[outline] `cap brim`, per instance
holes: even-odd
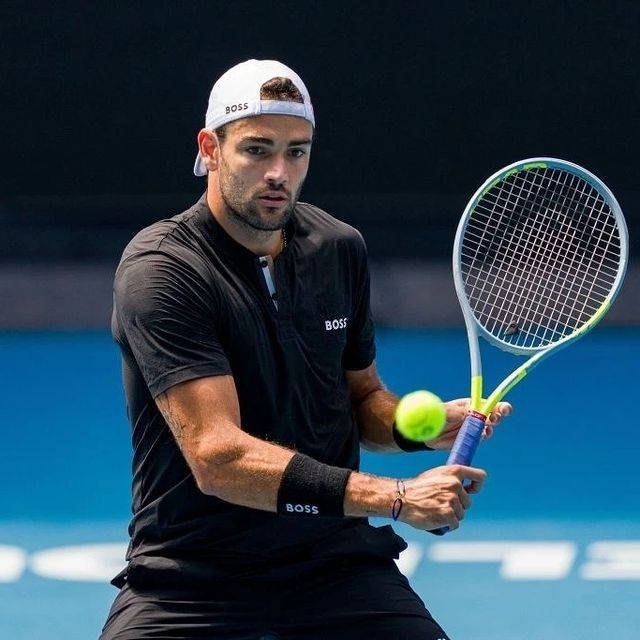
[[[198,152],[195,162],[193,171],[194,175],[199,176],[206,176],[208,172],[199,153]]]

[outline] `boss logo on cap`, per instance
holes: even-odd
[[[226,114],[234,113],[235,112],[245,110],[249,108],[248,103],[244,103],[231,105],[226,106],[225,109]]]

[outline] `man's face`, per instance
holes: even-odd
[[[271,231],[283,228],[294,209],[308,169],[312,136],[312,125],[300,117],[280,115],[263,115],[231,122],[227,127],[225,137],[220,142],[218,177],[220,192],[228,213],[238,222],[257,230]]]

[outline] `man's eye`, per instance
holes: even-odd
[[[260,147],[250,147],[245,150],[250,154],[253,155],[263,155],[264,153],[264,149]]]
[[[302,157],[306,152],[302,149],[291,149],[290,152],[291,155],[296,158]]]

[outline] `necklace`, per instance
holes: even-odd
[[[281,253],[285,249],[287,245],[287,241],[286,236],[284,229],[281,229],[281,245],[280,249]]]

